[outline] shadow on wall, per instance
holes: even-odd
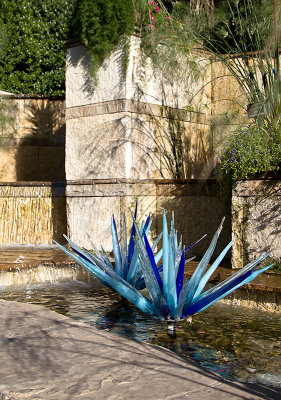
[[[209,114],[200,110],[200,104],[194,105],[188,91],[186,93],[186,99],[190,99],[190,105],[183,107],[181,97],[185,97],[174,81],[173,77],[170,77],[167,82],[170,85],[166,87],[163,83],[160,85],[159,92],[154,99],[156,104],[147,103],[146,100],[148,94],[144,92],[140,85],[137,85],[135,95],[134,105],[136,112],[132,114],[132,126],[137,134],[133,136],[134,144],[139,147],[144,156],[149,158],[149,153],[152,152],[153,162],[154,166],[157,168],[159,177],[166,179],[171,179],[208,178],[213,176],[214,166],[212,129],[211,128]],[[138,132],[142,139],[138,140]]]
[[[165,209],[170,230],[170,224],[172,213],[174,211],[175,227],[178,232],[178,242],[182,234],[182,243],[187,247],[198,240],[204,235],[208,235],[189,251],[188,257],[196,257],[194,261],[200,261],[210,244],[211,240],[223,218],[226,217],[223,229],[214,252],[213,257],[217,257],[231,240],[231,216],[227,209],[231,205],[225,205],[221,197],[222,186],[213,179],[211,180],[193,180],[166,182],[157,184],[157,212],[155,217],[157,221],[157,230],[159,233],[162,229],[163,209]],[[230,267],[231,251],[225,256],[225,265]]]
[[[186,173],[186,177],[193,177],[205,179],[213,176],[215,166],[213,154],[212,147],[211,143],[206,140],[207,135],[204,126],[197,124],[196,129],[196,135],[185,135],[183,139],[184,155],[184,160]]]
[[[54,238],[58,238],[62,232],[66,232],[66,211],[65,188],[65,120],[64,111],[65,105],[64,100],[59,99],[33,98],[21,96],[19,97],[12,97],[8,99],[7,115],[9,120],[2,130],[1,141],[2,146],[1,151],[3,156],[1,162],[1,180],[7,182],[21,182],[17,185],[11,185],[10,191],[13,197],[19,197],[18,201],[14,200],[15,207],[19,207],[22,196],[27,200],[27,209],[32,210],[32,204],[36,204],[36,211],[45,218],[44,225],[52,227],[50,233]],[[46,195],[46,186],[51,188],[51,200],[47,199],[50,195]],[[28,187],[31,194],[26,196],[25,192]],[[18,217],[25,219],[24,214]],[[13,186],[17,187],[14,192]],[[27,217],[32,220],[33,216]]]
[[[101,95],[103,97],[105,94],[111,98],[113,92],[116,99],[123,98],[125,93],[125,83],[126,77],[124,73],[124,54],[122,50],[122,46],[118,47],[111,55],[102,62],[96,76],[97,80],[96,85],[93,77],[92,63],[90,54],[86,47],[74,39],[67,42],[66,45],[68,49],[67,56],[66,80],[72,81],[68,88],[69,96],[72,90],[77,93],[83,92],[83,97],[92,102],[96,94],[98,99]],[[102,86],[108,79],[115,83],[109,90],[104,86]],[[108,77],[108,73],[113,68],[114,80],[112,76]]]
[[[16,164],[16,173],[18,181],[46,181],[51,182],[52,203],[51,216],[53,231],[53,238],[57,239],[62,236],[62,232],[66,232],[66,210],[65,187],[65,133],[66,127],[64,117],[64,101],[60,100],[38,99],[30,99],[25,101],[25,116],[24,127],[25,137],[21,139],[15,158]]]
[[[69,132],[71,139],[68,143],[68,153],[72,155],[68,160],[68,165],[74,176],[90,179],[128,178],[135,179],[172,179],[207,178],[212,177],[214,165],[213,161],[210,125],[186,122],[176,118],[166,117],[169,110],[164,110],[165,116],[160,115],[160,106],[155,106],[158,110],[157,114],[149,109],[149,105],[139,102],[133,102],[134,112],[129,113],[125,111],[114,117],[107,117],[96,115],[91,126],[82,120],[72,122]]]
[[[62,116],[62,108],[64,105],[62,101],[51,101],[47,99],[28,99],[24,101],[24,119],[22,122],[22,129],[24,133],[24,137],[20,138],[15,160],[16,164],[16,175],[17,181],[65,181],[65,128],[64,115]]]

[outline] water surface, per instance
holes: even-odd
[[[281,377],[280,373],[281,361],[281,315],[222,304],[217,304],[194,316],[191,324],[187,321],[178,323],[175,337],[171,337],[167,334],[166,323],[162,323],[152,317],[143,314],[134,306],[123,299],[116,293],[94,280],[90,283],[79,281],[72,281],[65,283],[60,283],[28,285],[16,288],[7,288],[0,292],[0,297],[4,299],[31,303],[44,306],[84,323],[93,325],[100,329],[110,331],[137,340],[145,341],[168,348],[182,357],[189,358],[231,380],[258,382],[281,387]]]

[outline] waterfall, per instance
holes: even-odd
[[[54,189],[52,185],[48,183],[35,184],[25,183],[20,183],[16,184],[0,184],[0,243],[9,244],[15,243],[24,244],[51,244],[53,238],[60,237],[66,231],[65,210],[65,200],[64,193],[58,193],[58,189],[54,194]]]

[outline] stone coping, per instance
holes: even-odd
[[[35,199],[39,200],[43,198],[48,198],[52,199],[59,198],[65,199],[65,183],[58,183],[56,184],[43,182],[30,183],[18,182],[20,183],[8,184],[4,183],[0,183],[0,198],[6,198],[13,199],[18,198]]]
[[[272,196],[281,196],[281,179],[277,177],[274,180],[274,176],[269,178],[261,179],[254,179],[242,181],[238,181],[234,186],[232,192],[232,196],[245,197],[249,197]]]
[[[40,196],[55,197],[90,197],[139,196],[212,196],[217,197],[219,184],[215,179],[181,179],[177,180],[171,179],[147,179],[143,180],[137,179],[136,180],[130,179],[101,179],[68,181],[66,182],[27,181],[15,182],[0,182],[0,197],[38,197],[36,190],[41,189]]]
[[[0,355],[1,359],[0,382],[0,398],[7,400],[25,399],[30,400],[79,400],[104,400],[108,399],[123,400],[139,400],[143,399],[172,400],[187,398],[191,400],[237,400],[280,399],[280,389],[253,384],[226,381],[218,375],[199,366],[190,360],[183,359],[166,349],[148,344],[127,339],[109,332],[99,330],[92,326],[80,323],[40,306],[9,301],[0,300]]]
[[[166,106],[130,99],[124,99],[122,98],[98,103],[75,106],[66,108],[66,120],[106,114],[111,114],[125,112],[135,114],[145,114],[154,118],[156,117],[196,123],[201,124],[210,124],[211,116],[207,114],[186,109],[178,109]]]
[[[139,180],[125,179],[99,179],[86,181],[82,180],[74,181],[67,181],[66,190],[66,197],[104,197],[147,196],[162,197],[173,196],[208,196],[219,197],[219,183],[214,179],[201,180],[195,179],[170,180],[154,179]]]
[[[65,96],[52,96],[48,95],[30,94],[15,94],[7,92],[0,91],[0,96],[10,99],[28,99],[45,100],[43,99],[50,100],[58,100],[63,101],[65,100]]]
[[[66,182],[61,182],[41,181],[20,181],[18,182],[0,182],[0,187],[2,186],[21,187],[39,187],[37,186],[44,187],[64,187],[66,186]]]
[[[212,184],[216,184],[219,182],[215,178],[199,179],[200,178],[178,179],[144,179],[110,178],[106,179],[102,178],[101,179],[71,180],[67,180],[67,184],[76,185],[85,184],[83,185],[102,184],[109,184],[107,183],[114,184],[123,183],[134,184],[145,183],[166,184],[193,184],[197,183],[206,184],[204,183]]]
[[[65,145],[65,138],[63,134],[59,137],[55,137],[51,135],[47,135],[44,137],[25,137],[21,138],[5,137],[0,137],[0,145],[4,147],[25,146],[38,146],[59,147],[64,147]]]

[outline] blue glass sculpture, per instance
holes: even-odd
[[[120,249],[115,221],[113,216],[111,227],[115,267],[110,261],[105,251],[102,248],[102,255],[93,244],[94,253],[79,247],[66,237],[73,251],[71,251],[57,243],[60,248],[75,261],[100,280],[103,284],[108,285],[134,304],[143,312],[154,316],[162,320],[177,321],[202,311],[241,286],[248,283],[258,275],[272,266],[261,267],[261,262],[268,256],[269,252],[264,254],[222,282],[204,292],[203,291],[209,279],[233,244],[232,240],[207,270],[218,239],[222,229],[223,221],[217,230],[207,250],[190,279],[184,280],[184,271],[186,262],[185,257],[187,250],[198,242],[194,243],[186,249],[177,239],[177,234],[174,224],[174,218],[172,217],[171,229],[169,234],[165,211],[163,213],[163,231],[151,247],[147,237],[151,223],[150,217],[138,227],[136,220],[137,207],[136,209],[128,248],[127,250],[126,221],[124,217],[122,244]],[[158,253],[154,254],[157,245],[162,236],[163,240],[163,247]],[[146,286],[149,298],[139,291]],[[162,261],[162,265],[158,265]]]

